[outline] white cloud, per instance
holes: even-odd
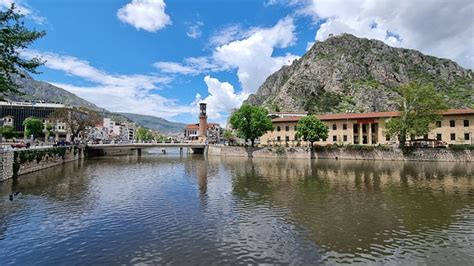
[[[474,2],[470,0],[458,0],[454,1],[438,0],[426,1],[400,0],[395,3],[389,0],[354,0],[350,1],[338,0],[310,0],[302,12],[312,16],[316,22],[324,20],[316,35],[316,41],[325,40],[329,34],[337,34],[345,32],[358,36],[381,40],[390,45],[420,50],[424,53],[444,58],[450,58],[464,66],[470,68],[474,67],[474,22],[473,18],[474,10]]]
[[[227,82],[222,82],[215,78],[209,76],[205,76],[204,81],[206,83],[209,95],[205,98],[202,98],[200,94],[196,94],[196,99],[194,103],[196,106],[200,102],[206,102],[208,107],[207,113],[210,119],[222,119],[226,115],[234,108],[238,108],[244,99],[249,95],[243,92],[239,93],[236,93],[233,86]]]
[[[275,48],[286,48],[294,44],[296,40],[294,23],[290,16],[279,21],[275,26],[268,28],[253,29],[251,34],[248,38],[234,41],[216,48],[213,54],[214,60],[225,67],[232,68],[237,68],[237,74],[240,82],[246,94],[255,92],[268,76],[283,66],[289,64],[298,57],[291,54],[275,57],[272,56]]]
[[[169,83],[171,79],[165,76],[147,75],[136,74],[132,75],[125,75],[111,74],[91,66],[89,62],[70,56],[59,55],[52,53],[42,53],[35,51],[26,51],[22,54],[26,57],[40,56],[47,61],[45,66],[51,69],[61,71],[69,75],[77,77],[93,84],[89,86],[79,86],[62,83],[51,83],[57,86],[65,89],[99,106],[115,112],[128,112],[159,116],[159,117],[170,118],[185,113],[193,113],[195,107],[190,105],[180,105],[177,100],[163,97],[155,92],[160,89],[162,85]]]
[[[288,53],[281,56],[273,56],[275,48],[286,48],[294,44],[296,40],[295,30],[295,26],[291,17],[286,17],[278,22],[275,26],[268,28],[253,28],[247,31],[241,32],[241,27],[235,25],[227,28],[226,33],[218,38],[212,36],[210,42],[216,44],[222,44],[215,48],[211,56],[207,57],[195,57],[185,59],[183,63],[163,62],[158,62],[154,64],[161,72],[168,73],[174,73],[194,75],[204,73],[233,69],[237,69],[237,75],[245,94],[254,93],[269,75],[276,71],[284,65],[290,64],[299,57]],[[224,41],[228,43],[223,44]]]
[[[157,62],[152,65],[161,71],[161,72],[166,73],[180,74],[187,75],[196,75],[201,73],[201,70],[175,62],[170,62],[160,61],[162,62]]]
[[[188,37],[195,39],[201,36],[202,34],[202,32],[201,27],[205,24],[201,21],[196,21],[198,22],[190,23],[186,23],[188,26],[188,30],[186,33]]]
[[[252,30],[244,30],[240,24],[232,24],[234,25],[229,25],[224,27],[213,34],[209,40],[209,45],[213,47],[215,47],[230,43],[230,42],[241,39],[247,38],[252,34]]]
[[[36,11],[35,11],[25,3],[21,0],[0,0],[0,10],[10,8],[12,4],[15,4],[16,9],[22,14],[31,19],[35,22],[39,24],[43,24],[46,20],[45,18],[38,15]]]
[[[123,22],[133,25],[137,29],[142,29],[151,32],[155,32],[171,24],[171,20],[169,16],[165,13],[165,5],[164,0],[132,0],[132,1],[118,10],[117,15],[119,19]]]

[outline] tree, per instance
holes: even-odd
[[[84,134],[88,128],[93,127],[101,122],[101,116],[96,112],[83,107],[79,108],[63,108],[55,110],[54,112],[50,114],[50,119],[55,121],[64,123],[71,135],[71,141],[74,141],[80,134]]]
[[[443,95],[436,90],[432,84],[425,85],[421,85],[417,83],[410,83],[399,87],[400,97],[397,101],[398,111],[400,112],[400,116],[389,119],[386,124],[387,134],[390,136],[394,136],[398,135],[400,143],[400,148],[404,148],[407,137],[412,135],[417,136],[421,136],[429,133],[431,129],[431,126],[436,120],[441,119],[440,112],[446,109],[447,105]]]
[[[151,132],[147,129],[143,127],[138,127],[136,131],[136,139],[140,141],[149,141],[153,139],[153,136]]]
[[[45,141],[52,135],[54,126],[52,124],[48,123],[45,126],[45,132],[44,137],[45,135]]]
[[[45,63],[39,58],[35,57],[31,59],[25,59],[20,57],[20,52],[36,40],[44,36],[46,32],[42,31],[30,30],[25,27],[23,20],[24,16],[16,8],[13,3],[7,11],[0,11],[0,93],[17,92],[17,86],[12,80],[12,75],[25,76],[24,71],[33,73],[37,73],[36,68]]]
[[[0,128],[0,135],[1,135],[6,139],[11,139],[16,136],[15,131],[14,133],[14,128],[11,126],[4,126]]]
[[[312,148],[314,142],[323,139],[327,139],[329,130],[328,126],[313,115],[303,117],[298,123],[297,126],[297,138],[303,138],[304,141],[310,142]]]
[[[25,137],[26,138],[27,138],[32,135],[33,135],[33,138],[37,138],[38,136],[42,135],[44,126],[43,122],[39,119],[37,118],[32,117],[25,119],[23,122]]]
[[[230,119],[231,126],[237,131],[237,136],[244,139],[245,141],[250,140],[253,148],[255,140],[268,131],[273,129],[272,122],[269,116],[267,111],[263,108],[254,106],[247,104],[243,104],[240,109],[233,113]]]
[[[233,144],[234,138],[234,136],[231,130],[225,130],[223,134],[224,139],[228,141],[229,144]]]

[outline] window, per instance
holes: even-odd
[[[470,133],[465,133],[464,136],[464,140],[470,140]]]
[[[450,127],[455,127],[455,120],[450,120]]]
[[[278,132],[282,130],[281,129],[280,126],[277,126],[277,130]]]
[[[326,141],[328,139],[324,138],[323,137],[322,141]]]
[[[436,121],[436,127],[439,127],[437,128],[441,127],[441,121]]]
[[[332,127],[333,130],[337,130],[337,125],[335,124],[333,124]]]
[[[343,124],[343,130],[347,130],[347,124]]]
[[[390,141],[391,140],[390,135],[386,135],[386,141]]]
[[[347,140],[347,135],[343,135],[343,141],[346,142]]]
[[[427,140],[428,138],[428,134],[425,134],[423,137],[424,140]]]
[[[286,135],[285,140],[286,141],[288,142],[290,140],[288,135],[287,137]]]
[[[297,131],[297,125],[294,126],[294,131]]]
[[[364,124],[362,126],[362,132],[365,133],[367,132],[367,126],[368,125]]]
[[[285,129],[285,131],[289,131],[289,126],[286,126]]]
[[[337,136],[334,135],[332,139],[333,139],[334,142],[338,141],[337,140]]]
[[[281,141],[281,137],[279,135],[277,138],[277,141]]]
[[[456,134],[455,133],[451,133],[450,138],[450,139],[454,141],[456,138]]]
[[[464,127],[469,127],[469,120],[465,120],[463,121]]]
[[[437,134],[436,137],[437,140],[441,141],[442,139],[442,134]]]

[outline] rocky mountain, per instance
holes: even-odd
[[[321,113],[354,111],[361,112],[393,110],[395,107],[393,103],[398,94],[396,88],[405,83],[409,82],[432,83],[440,92],[444,93],[451,107],[456,108],[474,108],[474,75],[472,70],[464,69],[451,60],[425,55],[415,50],[391,47],[380,41],[361,38],[348,34],[329,37],[325,42],[318,42],[300,59],[296,60],[289,66],[284,66],[280,70],[269,76],[254,95],[250,95],[247,102],[251,104],[264,106],[271,110],[292,111],[306,111],[311,109]]]
[[[121,115],[145,127],[149,128],[153,130],[157,130],[162,133],[166,134],[177,133],[182,133],[186,124],[178,123],[169,121],[159,117],[144,115],[129,113],[118,113]]]

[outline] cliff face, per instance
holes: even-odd
[[[247,102],[251,104],[264,106],[271,110],[292,111],[304,111],[311,107],[321,113],[330,112],[345,112],[351,110],[357,112],[394,110],[393,100],[397,95],[396,88],[405,83],[413,81],[423,83],[433,83],[438,90],[446,95],[450,107],[457,108],[474,107],[474,78],[472,70],[467,70],[450,60],[424,55],[418,51],[391,47],[380,41],[358,38],[349,34],[331,37],[323,42],[317,42],[303,57],[269,76],[254,95],[250,95]]]

